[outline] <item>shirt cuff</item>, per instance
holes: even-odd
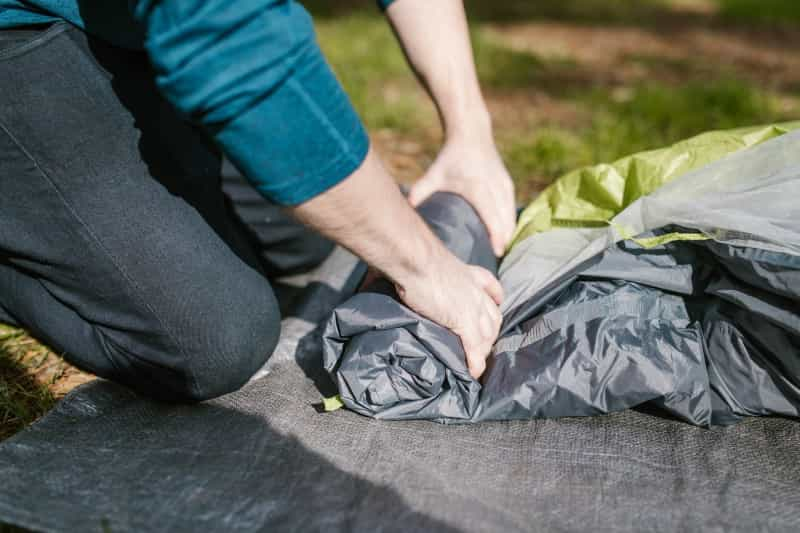
[[[369,138],[358,116],[316,44],[307,47],[293,74],[268,96],[215,132],[214,137],[231,160],[265,197],[280,205],[297,205],[329,189],[357,170],[365,159],[369,148]]]

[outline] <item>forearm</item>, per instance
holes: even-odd
[[[491,136],[491,121],[480,88],[474,62],[465,11],[461,0],[396,0],[387,10],[387,15],[402,45],[410,64],[435,102],[448,138],[463,136]]]
[[[401,289],[407,284],[428,274],[431,269],[446,269],[448,264],[457,260],[444,247],[409,204],[374,152],[370,151],[362,166],[347,179],[325,192],[293,208],[292,212],[298,219],[346,247],[389,278]]]

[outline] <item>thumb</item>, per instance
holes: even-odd
[[[415,183],[411,188],[409,192],[408,199],[412,206],[416,207],[432,194],[438,190],[438,181],[428,174]]]

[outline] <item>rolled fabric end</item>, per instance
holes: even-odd
[[[349,408],[364,415],[384,419],[431,419],[443,422],[455,422],[471,419],[477,408],[481,386],[469,373],[463,348],[459,338],[449,330],[425,318],[403,305],[386,280],[379,280],[338,306],[328,321],[323,337],[323,352],[325,368],[337,384],[342,402]],[[496,272],[496,261],[486,229],[474,209],[461,197],[451,193],[436,193],[418,207],[418,212],[449,250],[465,262]]]
[[[323,350],[325,367],[337,384],[342,402],[349,408],[364,415],[384,419],[431,419],[443,421],[465,420],[471,418],[477,406],[481,385],[468,373],[460,340],[448,330],[415,313],[389,296],[373,293],[361,293],[352,297],[336,309],[327,324],[323,339]]]

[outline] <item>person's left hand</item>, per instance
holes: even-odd
[[[472,205],[488,229],[495,256],[502,256],[510,242],[515,226],[515,203],[513,182],[490,136],[488,139],[477,139],[469,140],[453,139],[446,142],[438,156],[426,173],[412,187],[409,194],[409,200],[415,207],[436,191],[449,191],[460,195]]]

